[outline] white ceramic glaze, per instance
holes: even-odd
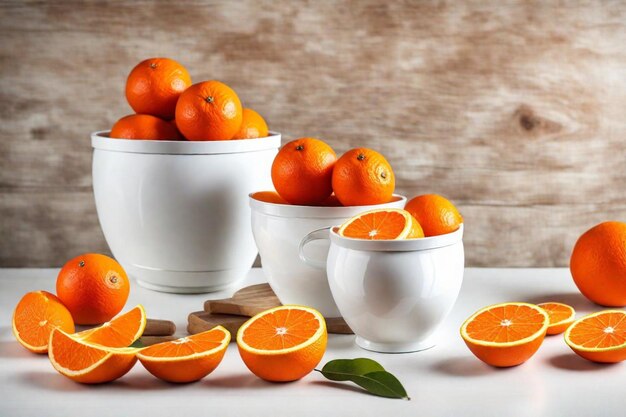
[[[379,352],[394,353],[424,350],[434,346],[436,333],[455,303],[461,287],[464,269],[463,226],[459,230],[445,235],[418,239],[389,241],[377,241],[345,238],[338,235],[335,229],[314,231],[308,239],[330,238],[331,243],[327,261],[327,273],[332,294],[343,317],[356,335],[356,344],[365,349]]]
[[[311,242],[306,248],[306,253],[312,260],[310,266],[299,257],[299,246],[303,238],[310,232],[317,229],[342,223],[346,220],[364,211],[376,208],[392,207],[403,208],[406,202],[406,197],[396,195],[391,203],[371,206],[337,207],[318,207],[276,204],[256,200],[250,195],[250,204],[252,211],[252,230],[261,257],[263,271],[270,285],[283,304],[296,304],[310,306],[317,309],[326,317],[339,317],[340,313],[331,295],[325,268],[329,245],[329,240]]]
[[[257,253],[250,225],[250,209],[248,203],[248,194],[255,190],[271,187],[271,165],[280,145],[280,133],[261,139],[203,142],[131,140],[110,139],[107,132],[94,132],[91,137],[93,149],[93,185],[99,221],[110,249],[129,274],[145,287],[166,292],[188,293],[216,291],[229,286],[243,278],[253,263]]]

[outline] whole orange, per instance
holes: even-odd
[[[597,225],[587,231],[579,238],[574,247],[570,261],[570,270],[575,283],[583,295],[595,303],[605,306],[621,307],[626,305],[626,223],[609,221]]]
[[[243,110],[240,100],[235,91],[225,84],[218,81],[205,81],[191,86],[181,95],[176,106],[176,123],[179,130],[186,139],[196,141],[231,140],[241,128]]]
[[[233,139],[244,139],[263,138],[268,136],[268,127],[262,116],[254,110],[247,108],[243,108],[242,123],[240,129],[233,137]]]
[[[107,322],[122,310],[128,298],[130,287],[130,283],[125,271],[118,262],[107,256],[99,254],[83,254],[67,262],[58,274],[56,285],[57,295],[70,312],[76,324],[89,325]]]
[[[332,179],[333,167],[336,161],[336,155],[332,148],[324,142],[318,139],[306,137],[294,140],[284,145],[278,153],[273,162],[271,170],[271,175],[274,186],[279,195],[290,204],[301,205],[322,205],[332,193]]]
[[[362,148],[357,148],[349,151],[340,157],[335,166],[332,177],[332,187],[338,200],[345,206],[374,205],[389,202],[392,198],[395,187],[395,178],[392,168],[383,155],[370,149]]]
[[[435,194],[428,194],[414,197],[406,204],[405,209],[411,213],[418,221],[422,227],[426,237],[440,235],[450,233],[458,229],[463,220],[462,216],[454,205],[449,200],[442,196]]]
[[[110,138],[123,139],[167,140],[180,140],[182,138],[176,127],[176,125],[169,121],[166,121],[155,116],[144,114],[132,114],[124,117],[118,120],[114,125],[109,135]]]
[[[191,77],[185,68],[179,62],[166,58],[150,58],[139,63],[129,74],[126,84],[126,97],[130,105],[136,113],[153,115],[169,120],[174,117],[176,104],[180,94],[191,85]]]

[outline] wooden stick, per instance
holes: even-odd
[[[144,336],[169,336],[173,335],[176,331],[176,325],[172,321],[166,320],[152,319],[148,318],[147,323],[145,329],[143,333]]]
[[[139,341],[144,347],[146,346],[150,346],[159,343],[175,340],[178,339],[174,336],[144,336],[140,337]]]

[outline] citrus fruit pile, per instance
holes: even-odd
[[[476,312],[463,323],[460,330],[461,336],[472,353],[483,362],[495,367],[510,367],[522,364],[535,354],[541,345],[546,335],[564,334],[565,343],[578,355],[588,360],[603,363],[613,363],[626,360],[626,312],[617,310],[608,310],[590,314],[575,321],[575,310],[570,306],[556,302],[550,302],[537,305],[526,303],[510,302],[485,307]]]
[[[462,217],[454,205],[448,200],[441,196],[434,194],[428,194],[415,197],[407,203],[405,209],[391,208],[375,209],[361,213],[348,220],[340,226],[337,232],[340,236],[358,239],[379,240],[392,240],[411,239],[436,236],[454,232],[459,228],[463,221]]]
[[[250,108],[244,108],[236,92],[226,84],[215,80],[204,81],[192,85],[191,77],[186,69],[180,63],[168,58],[151,58],[143,61],[133,68],[127,79],[125,92],[128,103],[136,113],[119,119],[112,128],[109,137],[119,139],[210,141],[261,138],[268,136],[268,127],[262,116]]]
[[[55,327],[67,333],[74,333],[75,324],[88,325],[106,323],[123,309],[129,294],[130,284],[124,269],[115,260],[101,254],[83,254],[67,262],[58,274],[56,285],[57,296],[45,291],[30,292],[23,296],[15,309],[12,321],[12,329],[17,340],[30,351],[38,353],[47,353],[50,336]]]

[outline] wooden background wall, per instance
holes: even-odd
[[[108,128],[120,117],[130,112],[122,94],[127,73],[138,61],[151,56],[170,56],[187,66],[194,80],[219,79],[233,86],[247,106],[257,109],[286,140],[306,135],[326,139],[339,153],[359,145],[375,148],[388,157],[397,174],[399,191],[408,195],[429,192],[442,193],[457,202],[466,220],[466,264],[476,266],[565,266],[577,236],[600,220],[626,219],[626,2],[617,2],[485,1],[473,2],[299,1],[149,2],[128,0],[108,3],[75,1],[40,2],[2,1],[0,9],[0,266],[55,266],[84,251],[108,251],[97,221],[91,188],[89,131]]]

